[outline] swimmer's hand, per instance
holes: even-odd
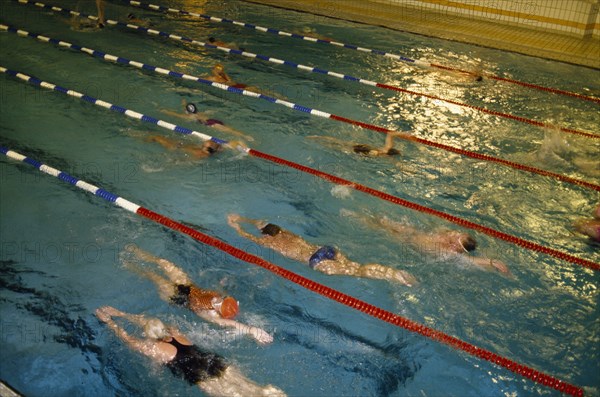
[[[511,274],[506,264],[505,265],[502,261],[496,260],[490,260],[490,266],[498,271],[503,274],[509,275]]]
[[[395,274],[394,280],[403,284],[410,287],[414,286],[418,283],[416,278],[411,274],[405,271],[401,270],[397,270]]]
[[[273,338],[270,334],[263,330],[259,328],[254,327],[250,327],[249,332],[252,337],[258,342],[261,344],[266,344],[271,343],[273,342]]]
[[[105,323],[106,323],[112,320],[111,316],[112,318],[111,310],[115,309],[109,306],[105,306],[105,307],[98,308],[95,312],[99,320]]]
[[[237,226],[237,225],[241,220],[242,219],[240,215],[239,214],[231,213],[233,214],[229,214],[227,218],[228,222],[229,225],[233,227]]]
[[[232,149],[236,149],[240,151],[241,152],[246,152],[250,149],[249,148],[245,142],[236,140],[234,141],[230,141],[225,145],[228,147]]]

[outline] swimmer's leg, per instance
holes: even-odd
[[[123,266],[129,270],[135,272],[135,273],[152,281],[156,286],[158,290],[160,298],[168,302],[169,302],[171,297],[174,293],[174,284],[167,279],[151,271],[144,269],[139,265],[131,261],[123,260]]]
[[[405,271],[384,266],[377,264],[367,264],[360,267],[356,275],[359,277],[365,277],[374,279],[378,279],[396,282],[409,286],[416,285],[416,279],[412,275]]]
[[[251,396],[262,396],[285,397],[286,395],[283,391],[273,385],[261,386],[246,378],[240,371],[235,368],[230,366],[223,372],[221,376],[198,383],[199,388],[209,395],[244,397]]]
[[[166,274],[171,281],[171,283],[177,284],[181,284],[186,285],[191,284],[191,281],[187,275],[173,263],[165,259],[155,256],[148,252],[141,249],[134,244],[129,244],[126,248],[127,251],[131,252],[136,255],[139,259],[144,261],[157,264]]]

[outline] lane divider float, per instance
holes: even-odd
[[[423,336],[469,354],[473,356],[497,365],[537,383],[575,397],[583,396],[583,389],[552,376],[539,371],[457,338],[390,312],[287,270],[263,259],[239,249],[221,240],[200,232],[172,219],[144,207],[50,166],[39,161],[25,156],[8,148],[0,146],[0,152],[10,159],[22,162],[31,165],[41,172],[53,176],[82,190],[86,191],[130,212],[188,236],[204,244],[218,249],[233,257],[248,263],[256,265],[265,269],[306,289],[385,322]]]
[[[435,216],[464,227],[481,232],[495,238],[503,240],[529,250],[540,252],[556,258],[600,272],[600,264],[589,260],[576,257],[570,254],[516,237],[503,232],[418,204],[409,201],[327,173],[265,153],[253,149],[237,146],[236,149],[258,158],[277,164],[286,166],[317,177],[335,184],[348,187],[394,204],[406,207],[417,211]],[[193,136],[205,140],[209,139],[221,144],[231,147],[229,142],[154,118],[89,96],[76,91],[70,90],[25,74],[0,66],[0,72],[17,78],[28,83],[71,96],[106,109],[114,111],[135,119],[151,123],[169,130]]]
[[[199,77],[181,73],[143,63],[89,48],[8,26],[0,23],[0,30],[14,33],[22,37],[28,37],[85,53],[106,61],[133,66],[143,70],[211,86],[235,94],[247,96],[257,99],[261,99],[305,113],[316,116],[342,122],[382,133],[395,133],[396,131],[350,119],[280,99],[204,79]],[[444,150],[482,161],[490,162],[551,178],[586,188],[600,191],[600,185],[530,166],[483,154],[473,152],[436,142],[431,141],[408,134],[401,134],[398,138],[407,140]]]
[[[418,92],[387,84],[380,83],[319,68],[304,65],[289,61],[267,56],[229,48],[198,41],[190,38],[152,29],[108,19],[106,24],[124,27],[145,33],[191,44],[206,48],[219,50],[229,54],[239,55],[253,59],[257,59],[279,65],[287,66],[295,69],[328,76],[365,85],[394,91],[422,97],[435,101],[445,102],[453,105],[467,108],[497,117],[504,118],[542,128],[547,128],[588,138],[600,139],[600,134],[560,126],[502,112],[443,98],[435,95]],[[75,11],[28,0],[17,0],[20,4],[33,5],[62,12],[96,21],[98,17]]]

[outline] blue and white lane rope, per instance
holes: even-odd
[[[327,44],[373,54],[379,55],[413,64],[422,67],[429,67],[430,63],[424,61],[416,60],[384,51],[372,49],[350,44],[339,42],[332,40],[326,40],[284,31],[229,19],[211,16],[162,6],[134,1],[123,0],[124,2],[136,7],[149,9],[157,11],[173,13],[200,18],[213,22],[230,24],[263,32],[288,37],[299,39],[315,43],[320,43]]]
[[[306,278],[265,260],[255,255],[250,254],[220,240],[200,232],[172,219],[132,202],[45,164],[4,147],[0,146],[0,152],[12,159],[31,165],[40,171],[57,178],[104,199],[130,212],[188,236],[203,244],[214,247],[235,258],[261,267],[306,289],[378,319],[441,343],[448,345],[456,349],[509,370],[533,381],[575,397],[583,397],[583,389],[527,366],[523,365],[492,352],[463,341],[457,338],[390,312]]]
[[[482,107],[447,99],[434,95],[422,93],[386,84],[376,82],[318,68],[299,64],[293,62],[280,59],[219,46],[194,40],[193,39],[139,26],[137,25],[110,20],[104,21],[108,24],[129,28],[149,34],[156,35],[170,39],[208,48],[220,50],[230,54],[245,56],[254,59],[258,59],[280,65],[284,65],[297,69],[338,78],[343,80],[352,81],[365,85],[418,96],[424,97],[434,101],[441,101],[454,105],[467,108],[495,116],[533,125],[537,127],[553,129],[590,138],[600,139],[600,135],[588,132],[542,122],[502,112],[492,110]],[[72,15],[90,19],[94,21],[98,21],[98,17],[79,12],[61,8],[27,0],[16,0],[22,4],[34,5],[39,7],[71,14]]]
[[[337,185],[349,187],[388,202],[442,218],[463,227],[475,230],[533,251],[541,252],[572,263],[595,270],[600,272],[600,264],[584,259],[513,236],[473,222],[436,210],[414,203],[369,187],[325,172],[246,147],[236,146],[237,149],[249,155],[277,164],[283,165],[320,178]],[[193,131],[164,122],[94,98],[89,96],[48,83],[16,71],[8,70],[0,65],[0,71],[9,75],[38,86],[76,97],[86,102],[127,115],[138,120],[149,122],[177,132],[181,132],[204,138],[210,138],[203,134],[193,134]],[[227,142],[210,137],[214,142]]]
[[[71,184],[81,189],[115,204],[120,207],[128,211],[135,213],[141,208],[141,206],[113,194],[103,189],[82,180],[76,178],[64,172],[18,153],[0,145],[0,152],[4,154],[9,158],[29,164],[36,168],[42,172],[55,177],[61,180]]]
[[[394,133],[395,131],[349,119],[311,108],[275,98],[203,79],[198,77],[185,74],[131,60],[60,40],[51,38],[0,24],[0,29],[18,34],[19,36],[35,38],[46,43],[52,43],[64,47],[80,51],[104,60],[133,66],[144,70],[191,81],[221,89],[233,93],[266,100],[270,102],[288,107],[294,110],[329,119],[354,125],[383,133]],[[491,162],[523,171],[529,172],[563,181],[572,184],[600,191],[600,186],[592,183],[533,167],[494,157],[457,148],[406,134],[397,137],[480,160]]]
[[[428,67],[457,72],[473,76],[479,76],[479,73],[455,68],[437,64],[422,60],[416,60],[403,56],[379,50],[366,48],[356,45],[339,42],[332,40],[316,38],[271,28],[264,27],[248,23],[191,12],[167,7],[130,0],[121,0],[133,6],[163,12],[175,13],[204,19],[212,22],[228,24],[234,25],[266,33],[270,33],[280,36],[304,40],[313,43],[321,43],[386,57],[424,68]],[[484,76],[488,78],[509,83],[520,85],[525,87],[562,95],[569,96],[589,101],[600,103],[600,98],[592,97],[577,93],[551,88],[494,75],[486,72]]]
[[[4,73],[35,85],[71,96],[109,110],[124,114],[129,117],[146,122],[148,122],[175,132],[196,137],[204,141],[210,140],[221,145],[228,145],[230,142],[215,137],[174,124],[146,115],[134,111],[99,99],[94,98],[85,94],[56,85],[19,72],[8,69],[0,65],[0,72]]]

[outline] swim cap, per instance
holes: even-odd
[[[282,230],[280,227],[274,224],[270,223],[269,223],[260,229],[262,234],[273,236],[275,236],[281,232]]]
[[[197,113],[197,106],[192,103],[188,103],[186,106],[186,112],[193,114]]]
[[[135,15],[133,13],[129,13],[127,16],[128,19],[135,19]]]
[[[472,236],[468,235],[463,238],[459,238],[459,242],[465,251],[470,252],[476,249],[477,245],[476,241]]]
[[[219,312],[224,319],[230,319],[234,317],[238,314],[239,310],[239,306],[237,301],[233,298],[228,296],[224,298],[220,306]]]

